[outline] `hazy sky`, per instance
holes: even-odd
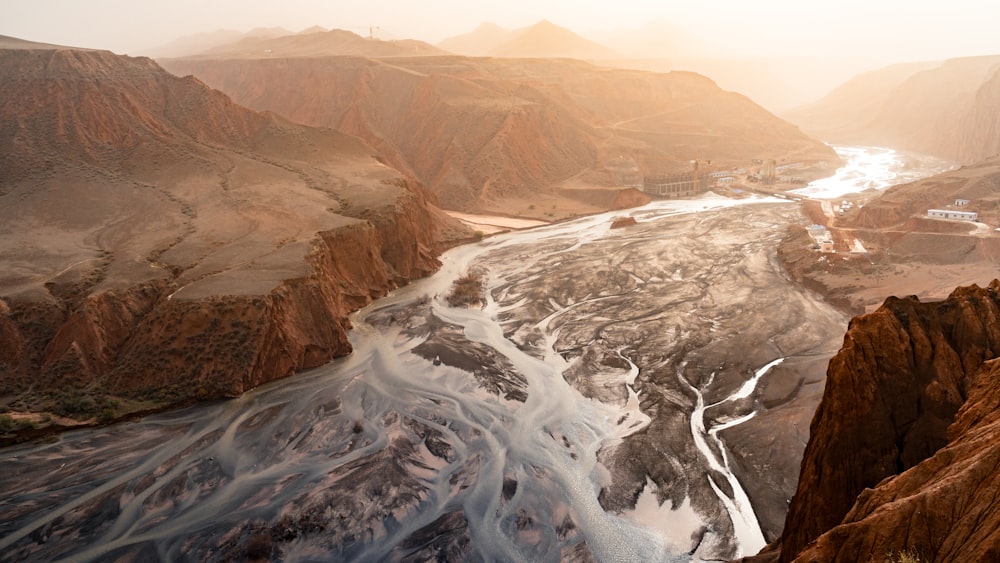
[[[366,35],[369,24],[379,26],[383,36],[419,39],[432,42],[469,31],[486,20],[510,28],[523,27],[544,19],[579,32],[639,27],[657,18],[686,29],[735,54],[865,56],[888,61],[918,60],[1000,53],[1000,2],[981,0],[842,0],[838,1],[788,0],[495,0],[486,3],[467,0],[23,0],[0,0],[0,34],[38,41],[132,53],[160,46],[180,36],[221,29],[248,30],[255,27],[284,27],[294,32],[314,25],[347,29]]]

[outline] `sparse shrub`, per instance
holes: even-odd
[[[94,413],[97,408],[97,404],[91,396],[83,394],[78,390],[73,390],[58,397],[57,414],[68,416],[75,416],[86,415]]]
[[[101,409],[97,416],[97,422],[101,424],[106,424],[110,423],[115,420],[116,416],[116,409],[108,405]]]
[[[0,434],[5,434],[13,430],[16,426],[14,419],[8,415],[4,414],[0,416]]]
[[[922,559],[917,551],[909,549],[905,549],[894,554],[889,554],[887,557],[887,563],[921,563]]]
[[[459,278],[453,283],[452,290],[447,298],[447,302],[454,307],[462,306],[468,307],[482,303],[482,294],[484,286],[484,282],[480,273],[474,271],[470,271]]]

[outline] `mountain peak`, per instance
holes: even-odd
[[[517,31],[514,38],[498,46],[490,52],[491,56],[514,58],[554,58],[599,59],[617,58],[618,54],[602,45],[587,39],[566,28],[557,25],[547,20],[543,20],[531,26]]]
[[[317,33],[324,33],[330,31],[321,26],[315,25],[302,30],[297,35],[305,35]]]

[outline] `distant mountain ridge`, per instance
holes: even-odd
[[[223,45],[233,43],[248,38],[270,38],[290,35],[294,32],[278,27],[272,28],[255,28],[245,32],[226,29],[199,33],[178,38],[163,45],[139,51],[141,55],[158,58],[189,56]]]
[[[514,30],[508,30],[494,24],[487,23],[481,25],[469,33],[449,38],[439,43],[438,46],[454,53],[469,56],[486,56],[512,58],[571,58],[583,60],[592,60],[622,57],[619,53],[546,20],[528,27]]]
[[[437,43],[438,47],[455,54],[467,56],[489,56],[494,49],[514,39],[521,30],[515,30],[507,29],[493,23],[485,22],[470,32],[448,38]]]
[[[192,56],[238,58],[284,57],[347,56],[381,57],[422,56],[435,56],[448,54],[446,52],[425,42],[413,40],[385,40],[363,37],[350,31],[335,29],[327,31],[315,31],[311,28],[299,33],[274,37],[245,37],[235,42],[225,44],[214,47]]]

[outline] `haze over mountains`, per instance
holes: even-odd
[[[833,142],[890,146],[969,163],[1000,153],[999,105],[1000,95],[1000,56],[984,56],[929,62],[894,65],[863,74],[847,82],[816,103],[787,114],[788,118],[813,134]]]
[[[373,57],[454,54],[477,57],[523,58],[571,58],[590,61],[603,66],[661,72],[676,70],[693,71],[713,79],[724,89],[744,94],[773,112],[783,111],[814,101],[851,76],[876,64],[867,59],[826,57],[821,59],[791,55],[778,57],[751,57],[727,54],[707,40],[661,20],[636,28],[625,28],[614,31],[593,31],[583,35],[545,20],[527,27],[510,29],[486,22],[469,32],[448,38],[433,46],[416,40],[384,40],[385,33],[373,26],[366,29],[330,30],[326,36],[316,34],[328,30],[317,26],[296,32],[275,28],[259,28],[243,33],[227,30],[184,37],[161,47],[142,51],[145,55],[161,58],[193,57],[198,55],[234,57],[352,55]]]

